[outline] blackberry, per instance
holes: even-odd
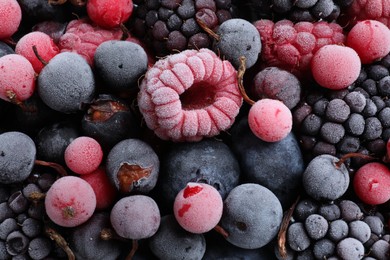
[[[154,52],[156,56],[161,57],[187,49],[191,49],[212,48],[212,39],[197,21],[201,20],[208,28],[215,31],[219,25],[225,21],[234,17],[233,5],[230,0],[140,0],[135,2],[135,7],[133,25],[134,34],[146,42]]]
[[[359,78],[351,85],[347,89],[341,90],[328,90],[320,87],[316,88],[307,89],[306,93],[301,101],[293,111],[294,119],[294,128],[300,141],[302,150],[307,159],[311,160],[315,156],[320,154],[327,153],[339,157],[348,153],[357,152],[364,152],[377,158],[382,158],[386,152],[386,144],[390,136],[390,103],[388,100],[390,85],[390,78],[389,73],[390,65],[385,62],[389,58],[389,54],[384,59],[362,67]],[[352,170],[363,165],[367,160],[350,159],[349,165]]]

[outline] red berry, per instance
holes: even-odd
[[[347,36],[347,40],[346,44],[357,52],[363,64],[368,64],[380,59],[386,56],[390,51],[390,31],[388,27],[382,23],[378,21],[374,20],[365,20],[357,23],[350,31]]]
[[[103,157],[103,152],[101,147],[99,143],[94,139],[90,137],[83,136],[75,139],[68,145],[64,153],[64,157],[66,165],[74,172],[80,174],[86,174],[90,173],[94,171],[98,168],[102,161]]]
[[[132,0],[89,0],[86,7],[89,18],[95,23],[101,27],[110,28],[118,27],[121,24],[127,21],[131,15],[133,10],[133,4]]]
[[[34,92],[36,84],[35,72],[30,62],[24,57],[20,55],[16,54],[9,54],[0,58],[0,98],[9,102],[18,103],[25,100],[29,98]]]
[[[350,85],[358,78],[361,68],[361,62],[359,57],[355,50],[349,47],[337,45],[326,45],[318,50],[313,57],[311,64],[312,74],[317,83],[323,87],[335,90],[344,89]]]
[[[242,103],[242,98],[237,85],[237,73],[230,62],[221,60],[215,53],[208,49],[186,50],[157,61],[153,68],[148,70],[141,84],[138,99],[140,110],[148,127],[153,130],[161,139],[177,141],[198,141],[205,137],[212,137],[227,129],[232,125]]]
[[[390,199],[390,172],[389,168],[385,165],[377,162],[373,162],[364,165],[357,170],[354,176],[353,182],[353,186],[356,194],[362,201],[368,204],[375,205],[382,204]]]
[[[198,234],[207,232],[214,228],[218,223],[222,215],[223,203],[222,198],[218,191],[213,186],[202,183],[188,183],[186,187],[177,194],[174,204],[174,214],[179,224],[186,230],[193,233],[198,233]]]
[[[92,215],[95,210],[96,204],[96,196],[91,186],[85,181],[78,177],[72,176],[65,176],[55,181],[46,194],[45,201],[45,205],[46,213],[53,222],[61,226],[68,227],[75,227],[87,221]]]
[[[1,0],[0,5],[0,39],[5,39],[9,38],[17,31],[19,26],[21,22],[22,14],[21,8],[17,1],[15,0]]]
[[[45,63],[49,62],[53,57],[59,53],[59,49],[50,36],[44,33],[36,31],[37,32],[32,32],[25,35],[18,41],[15,47],[15,52],[23,56],[30,61],[36,73],[40,72],[45,65],[40,61],[36,55],[33,50],[33,46],[35,46],[37,50],[38,55],[42,58]]]
[[[95,193],[96,199],[97,200],[96,209],[100,210],[108,208],[113,205],[117,196],[117,190],[113,184],[110,181],[103,166],[98,168],[98,169],[89,174],[84,174],[79,176],[84,180],[90,184]]]
[[[248,116],[248,120],[249,126],[252,131],[256,136],[264,141],[269,142],[276,142],[281,140],[287,136],[291,132],[292,126],[292,114],[289,108],[282,102],[278,100],[270,99],[261,99],[251,106]]]

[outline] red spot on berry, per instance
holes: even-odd
[[[179,217],[183,217],[186,212],[188,211],[191,206],[191,204],[183,204],[183,205],[179,210],[178,212],[179,216]]]
[[[200,186],[187,186],[184,191],[183,193],[183,197],[186,198],[187,198],[194,195],[198,193],[202,190],[204,189]]]

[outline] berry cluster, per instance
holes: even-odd
[[[365,259],[386,260],[390,258],[390,59],[389,0],[120,0],[0,0],[0,259],[113,259],[284,259]]]

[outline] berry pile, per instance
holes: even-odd
[[[0,183],[0,259],[110,259],[262,259],[273,260],[300,259],[389,260],[390,256],[390,57],[389,0],[87,0],[0,0]]]

